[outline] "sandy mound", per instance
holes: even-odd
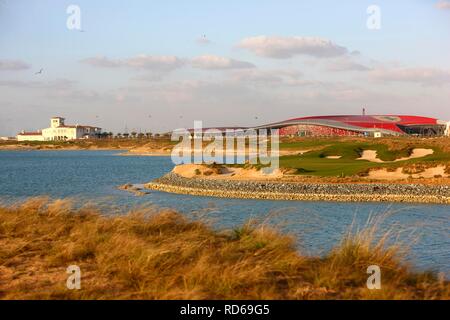
[[[325,158],[330,159],[339,159],[343,157],[341,156],[328,156]]]
[[[264,179],[272,179],[279,178],[283,177],[283,174],[280,169],[275,169],[272,173],[266,174],[261,170],[251,169],[236,168],[233,173],[229,174],[232,179]]]
[[[360,158],[356,159],[359,160],[366,160],[371,162],[380,163],[395,162],[408,160],[418,158],[424,157],[430,155],[434,153],[434,150],[430,149],[429,149],[415,148],[417,149],[413,149],[411,154],[409,157],[405,157],[397,159],[393,161],[384,161],[378,158],[376,150],[364,150]]]
[[[441,165],[439,166],[426,169],[422,172],[414,174],[410,174],[404,173],[402,167],[396,169],[396,171],[389,171],[385,169],[371,170],[366,178],[370,179],[379,180],[402,180],[410,178],[434,178],[437,176],[445,177],[449,177],[449,175],[445,173],[445,166]]]
[[[247,169],[243,168],[231,168],[223,166],[215,165],[217,166],[209,166],[202,164],[186,164],[182,165],[175,166],[172,172],[186,178],[193,178],[195,177],[213,179],[237,179],[235,180],[244,179],[272,179],[282,177],[283,173],[278,169],[273,172],[269,174],[265,174],[262,170],[258,170],[254,168]]]
[[[205,165],[201,164],[186,164],[180,165],[175,166],[172,172],[179,175],[183,177],[190,178],[201,176],[208,176],[219,175],[228,173],[227,168],[223,167],[209,167]]]
[[[153,143],[149,143],[142,146],[136,147],[130,149],[126,152],[120,155],[131,156],[166,156],[171,154],[172,147],[170,146],[164,146],[156,145]]]

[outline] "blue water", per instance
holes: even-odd
[[[448,277],[450,269],[450,240],[449,236],[450,224],[450,206],[436,205],[315,202],[226,199],[171,194],[153,191],[148,195],[141,198],[115,188],[126,183],[145,183],[171,170],[173,166],[169,157],[128,157],[118,156],[118,152],[106,151],[0,151],[0,201],[15,201],[32,196],[49,195],[54,198],[72,197],[80,199],[82,203],[92,200],[100,204],[114,205],[124,211],[128,208],[144,204],[151,204],[159,207],[172,208],[191,216],[206,213],[217,227],[231,228],[251,218],[266,219],[272,224],[297,237],[299,250],[304,254],[317,255],[329,251],[342,237],[351,225],[363,226],[370,216],[388,215],[381,226],[380,233],[392,228],[400,232],[399,240],[411,246],[408,258],[416,268],[444,272]],[[113,213],[120,214],[120,210]]]

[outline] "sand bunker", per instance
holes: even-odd
[[[396,162],[401,161],[424,157],[430,155],[434,153],[434,150],[430,149],[427,149],[418,148],[414,149],[409,157],[405,157],[397,159],[393,161],[384,161],[378,158],[376,150],[364,150],[360,158],[356,159],[359,160],[366,160],[371,162],[380,163]]]
[[[441,166],[434,167],[425,169],[424,171],[416,174],[410,174],[404,173],[402,167],[398,168],[394,171],[389,171],[385,169],[371,170],[366,178],[377,180],[403,180],[409,178],[434,178],[438,176],[445,177],[449,177],[449,175],[445,173],[445,166],[441,165]]]
[[[367,161],[380,163],[384,162],[384,161],[378,158],[377,155],[377,151],[375,150],[364,150],[362,153],[361,157],[356,159],[357,160],[367,160]]]
[[[339,159],[343,157],[341,156],[328,156],[325,158],[330,159]]]
[[[430,149],[429,149],[415,148],[417,149],[413,149],[412,154],[408,157],[397,159],[394,161],[402,161],[411,159],[424,157],[430,155],[434,153],[434,150]]]

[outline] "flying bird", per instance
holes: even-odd
[[[36,71],[35,75],[40,74],[42,74],[43,70],[42,68],[37,72]]]

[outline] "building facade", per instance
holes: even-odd
[[[348,115],[326,116],[320,116],[297,118],[258,127],[255,129],[279,129],[280,136],[311,136],[315,137],[326,136],[373,136],[371,137],[408,135],[419,136],[441,136],[449,133],[448,123],[434,118],[406,115],[367,115]]]
[[[14,141],[18,139],[15,137],[2,136],[1,138],[0,136],[0,141]]]
[[[81,125],[65,125],[65,119],[61,117],[52,117],[51,120],[51,127],[35,132],[22,132],[18,134],[17,139],[19,141],[62,141],[93,138],[97,137],[102,133],[102,129],[98,127],[89,126]]]

